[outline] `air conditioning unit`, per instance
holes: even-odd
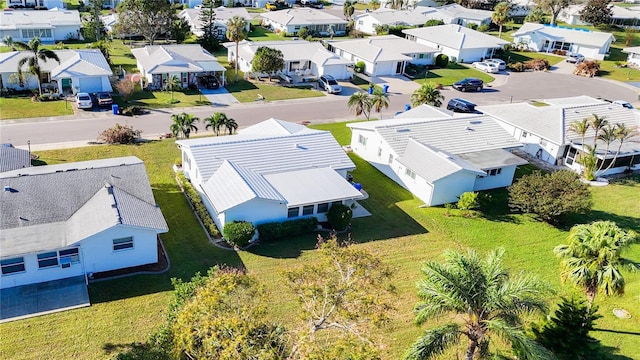
[[[71,264],[69,263],[64,263],[60,265],[62,266],[60,267],[65,268],[70,268]]]

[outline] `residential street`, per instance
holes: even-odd
[[[101,131],[112,126],[116,123],[125,123],[143,131],[143,137],[151,138],[169,131],[171,114],[185,111],[201,118],[207,117],[216,111],[222,111],[237,121],[241,128],[272,117],[293,122],[308,121],[312,123],[319,123],[351,120],[356,117],[348,111],[346,103],[353,89],[345,89],[341,95],[329,95],[324,97],[271,102],[259,102],[248,104],[235,104],[224,106],[210,106],[156,110],[149,114],[133,118],[113,115],[109,111],[99,112],[91,112],[77,111],[74,116],[47,118],[8,120],[0,121],[0,142],[13,144],[24,148],[29,140],[33,150],[57,147],[65,147],[82,146],[96,139]],[[586,78],[554,71],[546,73],[517,73],[496,75],[495,86],[489,85],[480,93],[462,93],[447,87],[441,92],[445,97],[445,104],[451,97],[462,97],[479,105],[525,101],[537,99],[586,95],[614,100],[621,99],[635,104],[638,100],[638,90],[628,85],[617,82],[595,78]],[[389,118],[399,111],[403,111],[410,98],[410,92],[402,93],[397,85],[390,88],[390,108],[382,111],[382,118]],[[200,126],[199,134],[203,134],[204,126]]]

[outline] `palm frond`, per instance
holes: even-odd
[[[450,323],[427,331],[419,338],[414,343],[407,351],[404,355],[404,359],[409,360],[424,360],[432,358],[443,353],[448,348],[458,342],[460,337],[459,325],[454,323]]]
[[[485,322],[488,329],[510,343],[513,350],[518,356],[518,359],[525,360],[554,360],[555,358],[553,354],[526,335],[524,331],[521,328],[512,326],[499,319],[496,319]]]

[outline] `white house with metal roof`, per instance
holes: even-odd
[[[83,92],[111,92],[112,88],[109,78],[112,74],[112,70],[102,53],[97,49],[78,49],[76,50],[54,50],[60,61],[59,63],[52,59],[40,60],[41,74],[41,82],[44,88],[48,88],[64,94]],[[21,59],[31,55],[25,51],[13,51],[15,52],[0,53],[0,76],[3,87],[17,89],[37,89],[38,85],[37,78],[29,72],[26,63],[21,70],[25,76],[21,82],[17,74],[18,65]]]
[[[611,5],[607,7],[611,9],[612,16],[608,24],[620,26],[629,26],[636,27],[640,22],[640,13],[618,6]],[[585,6],[585,4],[574,4],[563,9],[558,16],[558,20],[559,20],[571,25],[591,25],[581,20],[581,13]]]
[[[599,164],[604,161],[603,169],[608,168],[617,152],[617,160],[607,171],[603,171],[598,175],[608,175],[622,172],[629,169],[634,170],[640,169],[640,135],[637,131],[640,125],[640,116],[638,111],[615,104],[585,96],[543,100],[549,106],[536,106],[526,103],[479,106],[479,110],[495,118],[503,128],[524,145],[524,150],[531,155],[548,163],[556,165],[564,165],[581,173],[583,167],[576,161],[584,150],[583,146],[596,144],[596,155]],[[590,128],[585,135],[583,144],[581,135],[571,130],[571,123],[585,119],[590,119],[594,114],[605,119],[612,125],[620,123],[635,131],[630,137],[622,141],[616,140],[607,145],[601,139],[594,139],[594,131]]]
[[[201,46],[197,44],[180,44],[176,45],[156,45],[146,46],[142,48],[130,49],[136,60],[138,69],[146,79],[151,88],[163,88],[166,83],[168,77],[175,75],[180,79],[182,87],[187,87],[192,84],[198,86],[200,76],[215,75],[220,77],[223,84],[225,83],[224,78],[226,69],[217,61],[216,57],[211,54]]]
[[[33,38],[38,36],[44,44],[73,39],[82,39],[80,32],[82,24],[78,10],[54,9],[46,11],[22,10],[0,11],[0,42],[4,37],[9,36],[15,41],[20,41],[27,42]]]
[[[622,52],[628,54],[627,58],[627,62],[629,66],[631,66],[640,67],[640,46],[635,46],[637,47],[627,47],[623,48]]]
[[[423,12],[412,10],[394,10],[386,8],[378,8],[380,9],[359,14],[353,17],[355,29],[364,33],[372,35],[377,34],[376,27],[381,26],[422,26],[430,19]],[[436,10],[432,8],[432,12],[436,12]]]
[[[310,8],[292,8],[283,10],[265,12],[260,14],[263,26],[267,27],[277,33],[288,35],[296,35],[300,29],[305,28],[322,36],[330,36],[332,31],[334,35],[344,35],[346,32],[347,21],[339,17],[330,14],[326,12]]]
[[[233,16],[238,16],[246,20],[247,23],[245,31],[250,32],[250,25],[253,18],[244,7],[227,7],[221,6],[214,9],[215,13],[214,30],[220,40],[226,39],[226,24]],[[189,23],[192,33],[199,37],[204,34],[203,29],[202,21],[200,20],[201,8],[189,8],[181,11],[178,16],[184,19]]]
[[[438,14],[429,14],[431,18],[443,20],[445,24],[457,24],[465,27],[472,24],[477,26],[484,25],[489,25],[491,22],[492,11],[476,9],[469,9],[454,3],[453,4],[449,4],[436,8]],[[416,7],[415,11],[430,11],[431,8]]]
[[[571,28],[534,23],[525,23],[522,27],[512,34],[515,44],[526,46],[532,51],[547,52],[549,53],[555,50],[562,50],[581,54],[590,59],[599,60],[603,60],[608,53],[611,45],[615,40],[613,34],[609,33],[580,29]]]
[[[393,180],[410,191],[427,205],[431,206],[454,202],[464,192],[485,190],[509,186],[512,182],[516,167],[527,162],[509,151],[522,146],[493,119],[489,116],[473,114],[462,115],[439,109],[427,105],[423,105],[398,115],[393,119],[367,122],[351,123],[347,125],[352,130],[351,147],[353,151]]]
[[[63,0],[7,0],[6,3],[7,8],[11,8],[16,9],[42,7],[49,9],[57,8],[64,9],[65,5]]]
[[[435,48],[440,52],[450,57],[452,61],[465,62],[469,63],[492,57],[495,50],[504,48],[509,42],[460,25],[450,24],[445,25],[408,29],[403,30],[403,32],[409,40]]]
[[[310,129],[304,126],[275,119],[270,119],[239,131],[237,135],[191,139],[176,141],[182,152],[183,172],[201,196],[218,227],[222,229],[225,223],[233,221],[248,221],[257,224],[282,221],[306,217],[316,217],[321,221],[326,221],[326,213],[333,204],[341,203],[349,206],[364,195],[346,180],[348,172],[355,168],[354,164],[329,132]]]
[[[156,203],[143,162],[135,156],[55,165],[22,168],[0,174],[0,183],[2,187],[0,194],[0,239],[1,289],[82,276],[158,262],[158,234],[168,231],[166,222]]]
[[[365,62],[365,67],[364,72],[368,75],[373,76],[400,75],[404,73],[405,67],[408,63],[419,65],[430,65],[434,63],[434,54],[437,53],[437,49],[393,35],[384,35],[360,39],[336,40],[327,40],[328,49],[341,57],[350,61],[354,64],[360,61]]]

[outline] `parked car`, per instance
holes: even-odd
[[[577,53],[567,53],[566,56],[566,62],[577,64],[583,62],[585,59],[586,58],[582,55]]]
[[[90,95],[87,93],[81,92],[76,95],[76,102],[78,109],[92,109],[93,107],[93,102]]]
[[[111,106],[113,103],[113,99],[110,93],[102,92],[103,93],[98,93],[96,96],[98,103],[99,106]]]
[[[495,73],[499,72],[499,68],[497,64],[492,63],[488,62],[475,62],[471,64],[475,69],[489,73]]]
[[[333,76],[329,75],[324,75],[319,77],[318,83],[318,87],[326,91],[331,94],[340,93],[342,89],[340,85],[338,83]]]
[[[447,110],[451,110],[455,112],[470,113],[476,112],[475,111],[475,106],[477,105],[467,100],[460,98],[453,98],[451,99],[450,99],[447,105]]]
[[[217,89],[221,86],[216,76],[212,75],[206,75],[208,76],[203,76],[200,78],[200,82],[202,86],[203,86],[207,89]]]
[[[453,88],[460,91],[464,92],[469,90],[474,91],[481,91],[483,88],[483,82],[481,79],[473,78],[465,78],[453,84]]]
[[[628,109],[634,109],[634,106],[628,102],[623,100],[616,100],[611,103],[616,104],[622,106]]]
[[[506,70],[506,62],[501,59],[495,58],[490,58],[492,59],[487,59],[483,61],[487,63],[492,63],[497,65],[500,71],[505,70]]]

